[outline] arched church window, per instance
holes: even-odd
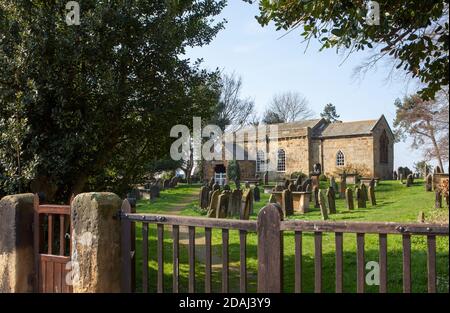
[[[279,149],[278,152],[277,167],[277,171],[280,172],[285,172],[286,170],[286,154],[284,149]]]
[[[345,164],[345,157],[342,151],[339,150],[337,153],[336,158],[336,165],[339,166],[344,166]]]
[[[388,163],[388,159],[389,154],[388,150],[389,146],[389,140],[385,130],[384,130],[380,138],[379,149],[380,147],[380,163]]]
[[[259,172],[265,172],[266,170],[266,159],[265,152],[261,150],[260,149],[257,153],[256,167],[256,171]]]

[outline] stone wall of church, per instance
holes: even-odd
[[[378,125],[377,125],[373,131],[373,138],[374,142],[373,146],[374,162],[374,176],[384,179],[392,179],[392,174],[394,167],[394,138],[391,133],[388,129],[388,125],[383,118]],[[384,130],[386,130],[386,133],[389,139],[388,152],[388,163],[380,163],[380,138]]]
[[[368,175],[372,176],[374,172],[373,138],[369,136],[357,137],[353,137],[331,138],[323,140],[323,155],[324,159],[323,170],[326,175],[336,175],[340,168],[336,164],[336,157],[339,150],[342,151],[345,157],[345,165],[349,165],[351,164],[359,167],[363,166],[369,171]]]

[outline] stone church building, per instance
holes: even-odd
[[[278,128],[277,155],[276,165],[268,172],[270,180],[276,180],[288,177],[295,172],[301,172],[308,174],[313,171],[315,165],[319,165],[325,175],[336,175],[344,169],[353,168],[364,168],[366,176],[384,179],[391,179],[394,165],[394,135],[385,117],[381,116],[378,120],[372,120],[329,123],[323,119],[308,120],[290,123],[277,124]],[[274,141],[272,137],[266,144],[269,148],[265,149],[258,148],[256,155],[256,160],[239,161],[241,172],[241,181],[254,179],[258,174],[261,179],[266,171],[267,156],[265,151],[270,151],[270,145]],[[228,161],[224,160],[204,161],[203,168],[203,179],[214,177],[219,180],[225,178]],[[258,141],[258,147],[263,146]],[[237,142],[235,146],[241,144]]]

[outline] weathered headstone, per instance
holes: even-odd
[[[300,185],[296,186],[296,191],[298,192],[302,192],[303,191],[302,186],[303,185]]]
[[[235,190],[233,190],[231,194],[229,199],[228,210],[228,216],[239,216],[240,212],[241,203],[242,197],[242,191],[241,191],[237,189]]]
[[[217,213],[218,207],[218,201],[220,194],[221,196],[221,191],[219,190],[214,190],[216,191],[212,191],[212,194],[210,198],[210,202],[209,204],[207,216],[215,218]]]
[[[374,190],[376,186],[376,182],[375,178],[372,178],[369,183],[369,187],[372,187]]]
[[[327,201],[323,191],[319,189],[318,194],[319,202],[320,206],[320,210],[322,217],[323,220],[327,220],[328,218],[328,214]]]
[[[336,214],[336,204],[334,188],[330,186],[327,190],[326,195],[328,202],[329,213],[332,214]]]
[[[349,210],[354,210],[354,206],[353,191],[351,188],[347,188],[345,194],[346,203],[348,211]]]
[[[428,174],[428,176],[426,178],[426,190],[427,192],[431,192],[433,188],[433,176],[432,174]]]
[[[357,203],[357,207],[360,208],[366,208],[366,200],[364,196],[363,190],[361,188],[357,188],[356,187],[355,192]]]
[[[213,191],[220,190],[220,186],[217,182],[213,184],[213,188],[212,189]]]
[[[216,218],[226,218],[228,215],[228,209],[229,199],[232,191],[226,190],[219,195],[218,200],[218,208],[216,211]]]
[[[278,184],[275,188],[275,192],[276,191],[280,192],[284,190],[284,186],[279,184],[279,186]]]
[[[320,208],[319,193],[319,188],[318,186],[314,186],[313,188],[314,202],[315,202],[314,207],[316,208]]]
[[[406,187],[411,187],[413,185],[414,179],[412,174],[409,174],[407,177],[406,183]]]
[[[260,190],[257,184],[253,189],[254,196],[254,200],[255,202],[259,202],[260,200]]]
[[[302,190],[300,191],[306,191],[307,186],[308,184],[310,185],[312,184],[312,180],[310,179],[306,179],[306,180],[302,182],[301,187],[302,185]]]
[[[287,189],[283,191],[282,196],[282,204],[281,204],[283,212],[284,212],[285,216],[289,216],[294,214],[293,210],[293,206],[291,192]]]
[[[253,211],[253,192],[251,188],[245,190],[242,197],[240,213],[240,219],[243,220],[248,220],[252,211]]]
[[[369,196],[369,200],[370,200],[372,206],[376,206],[377,202],[376,204],[375,188],[371,186],[369,186],[368,192]]]
[[[170,181],[166,179],[164,179],[163,182],[163,187],[164,189],[168,189],[170,186]]]
[[[284,179],[284,189],[288,189],[289,187],[290,181],[286,179]]]

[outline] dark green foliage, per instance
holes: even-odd
[[[0,169],[4,174],[0,183],[9,193],[18,191],[17,179],[24,190],[29,190],[30,182],[38,178],[42,183],[36,189],[45,189],[46,185],[56,186],[54,194],[56,198],[67,198],[69,194],[92,189],[98,190],[111,189],[122,195],[129,184],[140,180],[147,170],[148,162],[166,156],[173,139],[169,137],[170,128],[177,124],[191,125],[193,115],[209,119],[219,96],[218,73],[201,70],[197,61],[193,64],[182,58],[186,48],[208,44],[222,27],[223,23],[211,24],[211,17],[219,15],[226,2],[217,0],[183,1],[168,8],[166,0],[139,1],[107,1],[85,0],[79,1],[81,9],[81,26],[68,26],[65,21],[65,1],[36,0],[32,1],[2,0],[0,6]]]

